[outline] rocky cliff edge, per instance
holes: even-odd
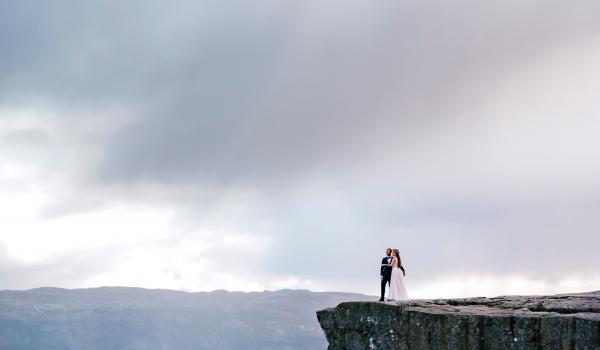
[[[547,296],[504,296],[492,298],[443,299],[435,300],[411,300],[399,302],[344,302],[333,308],[317,311],[317,317],[329,343],[329,350],[354,349],[477,349],[485,350],[508,349],[522,350],[529,349],[541,350],[564,349],[600,350],[600,290],[596,292]]]

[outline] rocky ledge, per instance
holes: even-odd
[[[577,349],[600,350],[600,291],[587,293],[546,296],[504,296],[492,298],[443,299],[437,300],[411,300],[399,302],[344,302],[336,307],[318,311],[317,317],[329,343],[329,350],[348,349],[483,349],[489,350],[504,349]]]

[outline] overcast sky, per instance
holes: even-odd
[[[255,290],[297,288],[378,293],[379,265],[385,247],[399,247],[407,273],[406,285],[412,297],[431,297],[568,292],[600,289],[600,4],[597,0],[400,1],[396,0],[210,1],[21,0],[0,2],[0,290],[51,286],[74,288],[119,285],[190,290]]]

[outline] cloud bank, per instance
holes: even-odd
[[[595,96],[600,86],[600,5],[593,1],[570,3],[564,1],[420,2],[285,2],[268,0],[255,2],[176,1],[166,4],[154,1],[22,2],[0,4],[0,259],[1,288],[27,288],[45,285],[72,287],[116,284],[194,290],[299,288],[377,293],[378,262],[385,246],[399,247],[408,271],[408,287],[413,296],[451,296],[483,294],[559,292],[600,288],[598,265],[600,190],[600,118]]]

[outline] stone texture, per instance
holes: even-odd
[[[336,307],[318,311],[317,317],[329,343],[329,350],[354,349],[472,349],[490,350],[503,349],[528,350],[577,349],[600,350],[600,291],[587,293],[546,296],[505,296],[493,298],[444,299],[436,300],[411,300],[399,302],[344,302]]]

